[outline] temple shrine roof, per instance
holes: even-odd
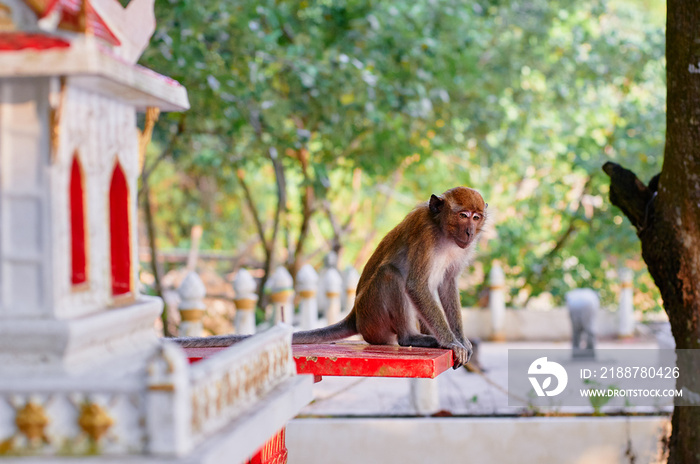
[[[5,32],[0,34],[0,51],[16,51],[28,49],[39,50],[44,50],[54,48],[66,48],[70,47],[70,43],[62,38],[39,33],[17,32]]]
[[[142,111],[151,106],[157,107],[164,111],[182,111],[190,108],[186,89],[175,80],[144,67],[130,62],[126,59],[116,54],[110,46],[89,36],[64,37],[58,33],[17,31],[0,33],[0,78],[45,77],[63,77],[76,86],[110,97],[116,97],[133,105]]]
[[[102,18],[96,11],[92,4],[89,0],[25,0],[25,3],[37,14],[38,18],[42,19],[54,14],[59,16],[57,27],[59,29],[90,34],[102,39],[115,46],[121,45],[119,40],[110,29]]]

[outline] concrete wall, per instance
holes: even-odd
[[[297,419],[290,422],[287,428],[287,445],[289,452],[288,464],[347,464],[368,463],[397,464],[451,463],[586,464],[630,463],[641,464],[658,462],[660,437],[669,421],[668,417],[601,417],[477,418],[419,418]]]
[[[515,341],[535,340],[540,341],[555,341],[570,340],[572,332],[570,318],[566,308],[556,308],[546,311],[519,309],[506,309],[504,329],[506,340]],[[478,309],[464,308],[462,312],[465,335],[469,338],[479,338],[487,341],[491,336],[491,316],[488,309]],[[617,313],[602,309],[597,313],[596,324],[598,337],[615,337],[618,329]]]

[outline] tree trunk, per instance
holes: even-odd
[[[161,281],[162,272],[160,268],[160,264],[158,258],[158,252],[156,244],[156,235],[149,187],[147,178],[143,176],[142,182],[143,206],[150,251],[151,251],[151,267],[154,278],[154,289],[157,296],[163,299],[163,295]],[[161,314],[161,318],[163,326],[163,336],[168,337],[173,336],[169,326],[168,311],[168,307],[165,303]]]
[[[677,349],[700,349],[700,45],[700,34],[698,28],[700,21],[700,9],[696,3],[679,0],[668,0],[666,53],[667,59],[667,124],[664,162],[661,174],[645,186],[632,172],[612,163],[606,163],[603,168],[611,178],[610,201],[622,210],[636,228],[642,245],[642,256],[664,300],[664,307],[669,317]],[[669,463],[700,463],[700,411],[695,407],[676,407],[673,412],[671,437],[669,443]],[[700,394],[700,370],[695,366],[681,366],[680,376],[677,380],[677,389],[685,388]]]
[[[300,163],[302,173],[305,183],[301,200],[302,206],[302,221],[299,228],[297,243],[292,256],[290,256],[291,262],[288,271],[295,277],[301,266],[301,259],[304,246],[308,235],[311,217],[314,213],[314,191],[308,171],[308,159],[309,155],[306,149],[296,150],[296,156]]]

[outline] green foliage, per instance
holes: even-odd
[[[281,160],[287,185],[282,248],[293,248],[302,219],[301,191],[309,184],[314,191],[313,241],[305,250],[312,253],[334,234],[327,217],[317,211],[324,199],[343,221],[351,203],[358,203],[352,231],[343,238],[345,264],[352,262],[368,241],[373,245],[417,203],[458,183],[479,189],[489,204],[490,231],[463,299],[472,304],[491,260],[500,259],[508,275],[512,304],[521,304],[529,297],[547,290],[558,303],[569,288],[586,285],[598,290],[606,304],[615,301],[615,270],[624,264],[635,269],[644,292],[636,303],[649,310],[658,307],[659,297],[640,259],[638,241],[624,216],[608,204],[606,180],[599,168],[607,158],[614,160],[649,178],[660,170],[663,151],[664,117],[664,32],[658,19],[633,2],[539,0],[517,3],[455,0],[375,1],[226,1],[156,0],[158,29],[141,63],[181,81],[188,88],[192,109],[183,115],[163,115],[153,136],[159,149],[171,151],[151,177],[160,242],[167,247],[186,246],[191,224],[204,224],[203,247],[236,249],[256,235],[236,173],[243,170],[264,224],[270,226],[276,205],[275,175],[270,158]],[[364,174],[358,190],[350,188],[355,168]],[[308,156],[308,170],[304,170],[298,153]],[[159,155],[156,149],[148,155],[147,166]]]

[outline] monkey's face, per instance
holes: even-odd
[[[474,210],[462,209],[454,214],[456,224],[453,230],[457,233],[454,234],[454,239],[458,246],[462,248],[466,248],[470,246],[480,231],[485,218],[482,210]]]
[[[443,229],[455,242],[459,247],[464,249],[470,246],[481,231],[486,219],[485,212],[487,206],[482,197],[476,190],[464,187],[459,187],[448,190],[439,197],[432,195],[429,206],[431,211],[441,223]]]

